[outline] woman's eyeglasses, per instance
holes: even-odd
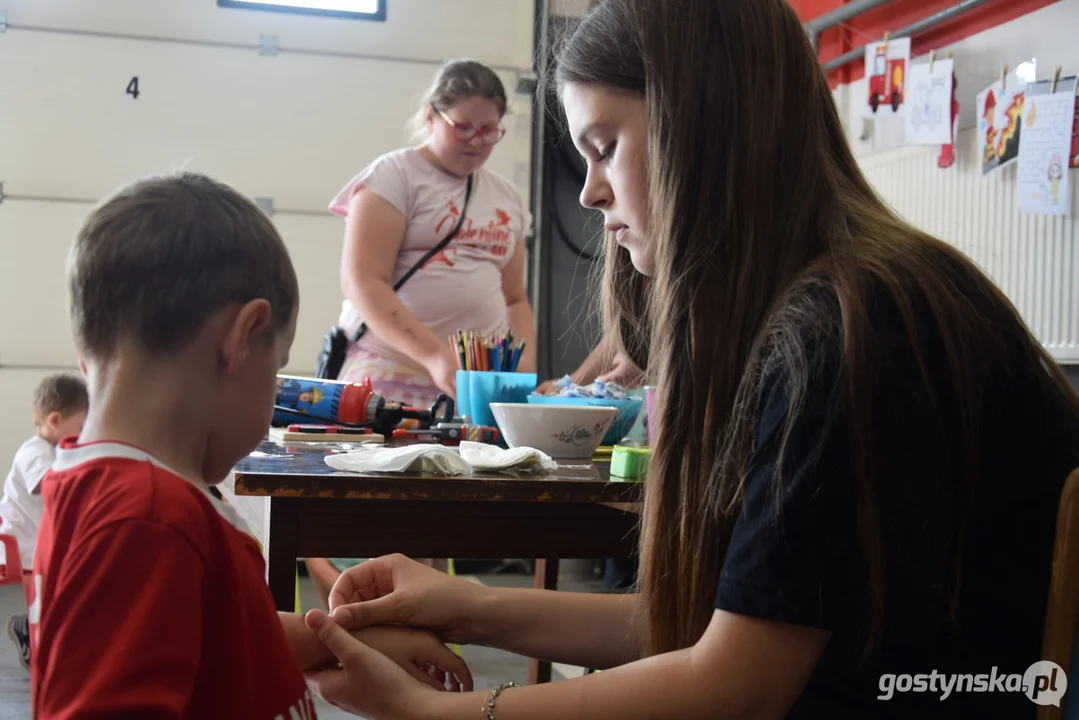
[[[507,131],[501,127],[493,127],[477,128],[470,124],[458,123],[448,116],[443,110],[435,108],[436,112],[441,116],[444,121],[454,129],[456,139],[461,142],[469,142],[479,136],[484,144],[493,145],[499,142]]]

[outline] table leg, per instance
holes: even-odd
[[[299,500],[294,498],[271,498],[270,507],[269,539],[267,556],[268,583],[277,611],[295,612],[296,572],[298,554],[299,508]]]
[[[557,589],[557,583],[559,571],[559,559],[535,559],[534,588],[553,590]],[[529,659],[528,684],[546,683],[551,681],[552,668],[550,662],[533,659]]]

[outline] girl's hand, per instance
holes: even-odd
[[[425,368],[435,384],[440,390],[456,400],[456,386],[457,360],[448,348],[444,348],[441,352],[426,362]]]
[[[343,572],[334,584],[329,596],[329,606],[334,620],[345,628],[352,629],[397,624],[432,630],[443,642],[472,644],[480,633],[475,626],[485,588],[425,566],[402,555],[396,554],[368,560]]]
[[[428,631],[398,626],[378,626],[350,632],[352,636],[391,659],[404,669],[414,678],[438,690],[463,691],[472,691],[472,678],[466,663]]]
[[[639,385],[643,379],[644,373],[634,364],[629,359],[624,353],[618,353],[615,358],[614,368],[596,378],[603,382],[612,382],[617,384],[624,388],[631,388]]]
[[[371,720],[409,720],[408,710],[422,703],[425,694],[438,692],[429,685],[414,678],[402,667],[354,637],[319,610],[312,610],[304,617],[308,626],[318,639],[339,661],[341,667],[306,672],[305,676],[309,689],[333,705]]]
[[[556,394],[562,389],[557,385],[555,380],[548,380],[537,387],[534,393],[545,395],[551,395]]]

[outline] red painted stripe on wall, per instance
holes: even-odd
[[[818,45],[820,61],[824,62],[873,40],[883,37],[885,32],[897,30],[955,5],[960,0],[891,0],[893,1],[861,15],[846,24],[850,27],[832,29],[822,34]],[[942,49],[953,43],[1002,24],[1061,0],[994,0],[938,25],[912,39],[912,54],[919,55],[934,49]],[[802,20],[806,22],[845,4],[844,0],[789,0]],[[856,80],[864,74],[863,63],[856,61],[844,68],[830,73],[829,81],[832,86]]]

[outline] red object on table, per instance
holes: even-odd
[[[458,445],[463,441],[468,441],[486,443],[497,443],[501,437],[499,429],[486,426],[458,425],[450,425],[420,430],[398,429],[393,432],[393,438],[407,438],[421,436],[433,436],[440,444],[453,446]]]

